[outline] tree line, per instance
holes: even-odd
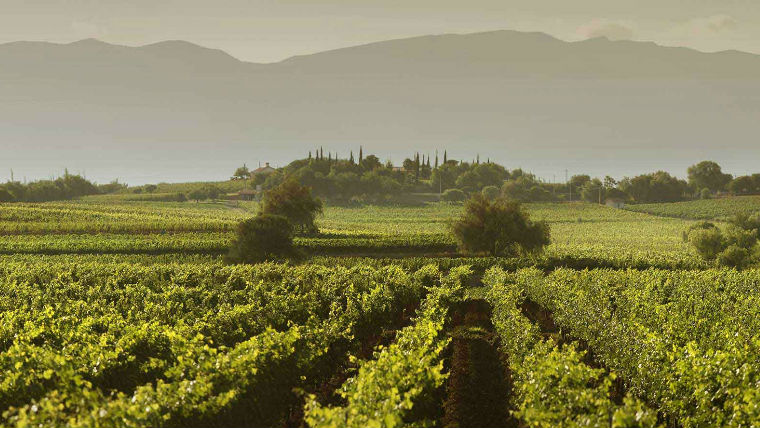
[[[443,201],[459,202],[477,192],[492,200],[498,197],[524,202],[538,202],[583,201],[603,203],[608,200],[637,203],[670,202],[699,198],[708,198],[723,192],[739,195],[760,194],[760,174],[736,177],[723,173],[719,164],[706,160],[690,167],[687,180],[678,178],[662,170],[616,180],[612,177],[594,178],[587,174],[574,175],[564,183],[549,183],[522,169],[509,170],[503,166],[489,160],[481,162],[479,156],[470,161],[449,159],[446,150],[440,159],[437,152],[434,158],[416,153],[402,162],[402,166],[396,167],[389,161],[383,162],[375,155],[364,155],[361,147],[356,158],[351,151],[348,158],[342,159],[331,153],[325,154],[320,147],[314,153],[310,152],[307,158],[296,160],[270,174],[253,174],[245,167],[238,168],[232,178],[251,180],[251,187],[261,186],[266,191],[291,178],[303,185],[311,187],[315,195],[334,203],[356,202],[375,203],[398,202],[413,193],[441,194]]]
[[[24,183],[12,180],[0,185],[0,202],[42,202],[73,199],[83,196],[115,192],[127,187],[117,181],[102,185],[98,185],[79,175],[69,174],[67,170],[64,175],[56,179],[50,180],[41,180]]]

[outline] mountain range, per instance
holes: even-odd
[[[644,42],[595,39],[569,43],[541,33],[496,31],[483,33],[434,35],[381,42],[294,57],[276,63],[260,64],[241,61],[223,52],[182,41],[169,41],[138,47],[118,46],[91,39],[65,44],[18,42],[0,44],[0,178],[15,170],[16,177],[41,178],[70,169],[102,182],[115,178],[132,183],[222,179],[245,161],[250,167],[266,161],[279,166],[320,146],[343,157],[363,146],[365,151],[397,163],[417,152],[433,155],[437,150],[457,159],[490,158],[510,168],[523,167],[548,180],[563,180],[565,172],[618,177],[662,169],[684,176],[686,166],[708,158],[720,162],[726,171],[738,174],[760,171],[760,56],[736,51],[707,53]]]

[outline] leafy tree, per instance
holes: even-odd
[[[579,193],[579,189],[591,181],[591,177],[588,175],[574,175],[570,178],[569,183],[575,193]]]
[[[463,251],[477,253],[487,253],[493,256],[513,256],[541,251],[551,241],[548,223],[531,221],[527,213],[518,202],[501,198],[491,202],[480,194],[476,194],[465,204],[465,211],[462,217],[452,225],[453,232]]]
[[[114,193],[127,188],[127,185],[121,183],[120,184],[118,180],[114,180],[107,184],[98,185],[98,189],[99,193],[106,194]]]
[[[14,202],[15,200],[12,194],[4,188],[0,187],[0,202]]]
[[[203,188],[196,188],[188,193],[188,195],[189,199],[194,200],[198,202],[202,200],[208,199],[208,195]]]
[[[624,178],[619,184],[619,189],[632,197],[637,202],[672,202],[682,200],[689,191],[688,184],[683,180],[678,179],[663,171],[658,171],[654,173],[640,175],[633,178]]]
[[[432,172],[432,181],[431,186],[433,191],[444,191],[448,189],[453,188],[456,184],[458,174],[458,170],[457,166],[449,164],[443,164]]]
[[[287,218],[291,223],[297,232],[310,234],[319,232],[315,222],[316,216],[322,213],[323,207],[321,200],[312,196],[311,189],[301,185],[293,179],[289,179],[271,190],[265,192],[261,209],[261,214],[279,215]]]
[[[225,260],[229,263],[257,263],[267,261],[279,261],[289,259],[297,256],[297,252],[293,244],[293,227],[286,217],[267,214],[260,214],[255,217],[241,222],[237,227],[236,234]]]
[[[233,180],[238,179],[238,180],[247,179],[250,177],[250,171],[248,167],[244,164],[243,166],[236,169],[234,173],[232,178]]]
[[[219,199],[219,198],[223,192],[222,191],[217,185],[207,185],[203,189],[209,199],[215,200]]]
[[[157,190],[157,186],[154,184],[147,184],[149,185],[145,185],[144,188],[145,192],[149,193],[153,193]]]
[[[732,194],[737,195],[757,194],[760,193],[760,174],[754,174],[750,176],[742,176],[734,178],[728,185],[728,189]]]
[[[708,188],[713,192],[724,190],[726,186],[732,179],[731,174],[724,174],[718,164],[712,161],[704,161],[692,166],[687,169],[689,184],[696,189]]]
[[[465,201],[466,197],[465,193],[461,190],[457,189],[450,189],[445,191],[444,191],[441,197],[442,200],[448,202],[460,202]]]
[[[595,178],[585,182],[580,188],[579,191],[581,197],[584,201],[591,202],[600,203],[606,199],[607,188],[603,185],[602,181],[597,178]]]
[[[371,171],[380,168],[382,168],[382,164],[377,156],[373,155],[367,155],[365,159],[360,159],[360,164],[365,171]]]

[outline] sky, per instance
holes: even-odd
[[[117,0],[0,0],[0,43],[24,40],[34,40],[66,43],[87,38],[95,38],[111,43],[135,46],[166,40],[185,40],[208,47],[221,49],[240,59],[253,62],[275,62],[292,56],[383,40],[429,34],[477,32],[504,29],[545,32],[561,39],[571,41],[600,36],[616,39],[651,41],[670,46],[685,46],[704,51],[713,51],[733,49],[760,53],[760,4],[754,0],[453,0]]]

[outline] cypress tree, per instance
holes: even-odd
[[[447,152],[445,149],[443,157],[443,163],[446,164],[447,162]]]

